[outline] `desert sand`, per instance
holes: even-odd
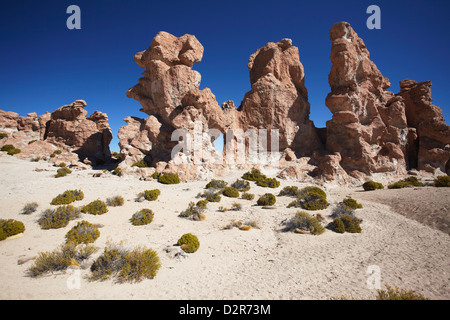
[[[273,210],[255,206],[257,197],[268,192],[276,194],[286,185],[306,186],[312,184],[283,180],[277,189],[263,188],[251,183],[251,191],[256,197],[253,201],[223,197],[220,203],[209,203],[205,221],[195,221],[178,216],[206,185],[209,180],[169,185],[163,185],[155,181],[141,181],[133,177],[118,177],[108,173],[93,178],[94,170],[74,170],[72,174],[58,179],[54,177],[57,168],[46,162],[33,163],[4,155],[0,157],[0,218],[21,220],[27,228],[22,237],[0,241],[0,299],[244,299],[294,299],[328,299],[344,295],[359,298],[373,297],[377,290],[368,288],[367,281],[371,274],[367,273],[369,266],[378,266],[382,285],[415,290],[431,299],[450,299],[450,269],[448,220],[450,189],[429,187],[363,192],[361,187],[346,188],[335,186],[322,187],[327,193],[330,207],[319,211],[329,223],[332,208],[346,196],[350,195],[365,206],[355,212],[361,220],[362,234],[339,234],[329,230],[318,236],[283,231],[283,221],[292,217],[298,209],[286,207],[292,198],[279,196]],[[136,283],[119,284],[112,280],[91,282],[86,279],[90,272],[88,265],[76,271],[81,275],[79,289],[67,285],[75,274],[73,270],[49,274],[36,278],[27,277],[26,271],[33,263],[32,259],[41,252],[54,250],[65,241],[65,235],[80,219],[101,225],[101,235],[94,244],[100,249],[89,261],[99,256],[108,241],[121,242],[130,247],[141,245],[157,250],[162,266],[155,278]],[[77,206],[116,195],[123,195],[126,203],[120,207],[109,207],[109,212],[99,216],[84,214],[64,228],[58,229],[42,230],[37,222],[41,212],[50,207],[51,199],[68,189],[81,189],[86,197]],[[185,258],[175,257],[166,251],[166,247],[173,247],[182,234],[189,232],[197,235],[201,243],[199,250]],[[143,208],[150,208],[156,213],[152,223],[144,226],[133,226],[129,220],[133,213]],[[259,227],[244,232],[236,228],[228,230],[221,229],[233,219],[256,221]],[[136,195],[144,190],[159,188],[162,192],[157,201],[135,202]],[[30,215],[20,214],[24,204],[36,201],[39,205],[38,211]],[[219,205],[230,208],[233,202],[242,203],[242,211],[218,212]],[[237,171],[232,175],[219,178],[231,183],[242,176],[243,171]],[[19,260],[28,261],[18,265]]]

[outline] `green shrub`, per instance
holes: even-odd
[[[184,234],[177,242],[177,245],[181,246],[181,249],[187,253],[193,253],[197,251],[200,245],[200,243],[197,237],[197,236],[194,235],[190,233],[186,233],[188,234]]]
[[[219,180],[213,179],[204,187],[207,189],[222,189],[226,187],[228,183],[226,181],[222,180]]]
[[[132,224],[136,226],[139,225],[146,225],[152,222],[153,220],[154,214],[152,210],[148,209],[141,209],[141,210],[137,212],[134,214],[133,215],[130,220]]]
[[[67,232],[66,236],[66,242],[73,242],[76,244],[85,243],[83,244],[93,243],[100,236],[100,232],[97,226],[86,221],[82,221],[77,223],[77,225]]]
[[[107,205],[110,206],[114,207],[118,206],[122,206],[124,203],[124,198],[122,196],[118,195],[118,196],[111,197],[106,200]]]
[[[72,171],[66,167],[63,167],[57,170],[57,174],[54,176],[57,178],[66,176],[68,174],[72,173]]]
[[[318,219],[303,211],[298,211],[293,218],[290,219],[286,224],[288,230],[292,230],[299,229],[309,232],[314,235],[319,235],[326,231],[322,224],[318,220]]]
[[[290,203],[288,207],[295,206],[295,207],[299,207],[299,206],[307,210],[319,210],[326,209],[328,206],[328,202],[324,198],[324,192],[319,192],[316,190],[312,189],[304,195],[299,195],[298,199],[295,201]],[[325,196],[326,198],[326,193]]]
[[[253,169],[249,172],[247,172],[243,174],[242,178],[246,180],[255,181],[262,180],[260,179],[265,179],[266,177],[265,175],[261,173],[259,169]]]
[[[61,194],[56,197],[51,201],[51,205],[60,205],[69,204],[75,201],[79,201],[84,199],[84,193],[80,190],[67,190],[62,194]]]
[[[198,205],[191,201],[189,204],[187,209],[181,212],[179,216],[182,217],[190,217],[194,219],[195,220],[204,220],[203,212],[206,210],[206,206],[201,203]]]
[[[79,266],[82,261],[89,258],[97,249],[92,245],[81,245],[77,246],[75,242],[69,242],[50,252],[42,252],[34,259],[34,263],[27,271],[28,275],[32,277],[37,277],[49,272],[53,272],[66,270],[69,266]]]
[[[162,173],[160,173],[156,171],[150,176],[154,179],[157,180],[161,174]]]
[[[36,139],[29,141],[28,144],[31,144],[37,141]]]
[[[322,199],[326,200],[327,196],[325,191],[318,187],[314,186],[303,187],[298,193],[297,196],[299,199],[303,199],[306,195],[310,194],[314,194],[321,198]]]
[[[146,190],[142,193],[139,194],[138,197],[141,196],[145,197],[143,198],[149,201],[153,201],[157,199],[161,193],[159,189],[155,189],[151,190]]]
[[[244,180],[237,179],[231,186],[238,190],[238,191],[243,192],[250,190],[250,183],[248,181]]]
[[[231,210],[238,211],[240,211],[242,209],[242,205],[240,203],[234,202],[232,205],[232,206]]]
[[[114,169],[112,173],[114,175],[119,175],[119,174],[121,170],[121,169],[117,167],[117,168]]]
[[[276,202],[276,198],[273,194],[269,193],[266,193],[257,200],[257,205],[260,206],[271,206],[275,204]]]
[[[53,153],[56,155],[58,155],[62,153],[63,152],[59,149],[55,150]]]
[[[176,184],[180,183],[180,179],[178,175],[174,173],[165,173],[161,175],[160,175],[158,179],[158,182],[165,184]]]
[[[370,181],[365,182],[363,185],[363,189],[366,191],[370,191],[378,189],[384,189],[384,187],[381,183],[375,182],[370,180]]]
[[[2,235],[0,236],[0,240],[2,240],[17,234],[22,233],[25,231],[25,225],[20,221],[18,221],[13,219],[9,219],[3,220],[5,219],[0,219],[0,228]]]
[[[95,260],[90,269],[92,273],[90,279],[91,280],[105,280],[115,276],[119,283],[130,282],[139,282],[145,279],[153,279],[161,266],[159,257],[156,251],[143,247],[138,247],[131,251],[120,246],[112,245],[108,245],[104,250],[103,254]]]
[[[354,209],[362,208],[364,207],[355,200],[356,199],[350,198],[345,198],[343,201],[343,202],[346,206],[351,208]]]
[[[413,290],[407,290],[396,288],[395,289],[391,287],[386,285],[386,289],[384,290],[377,290],[377,293],[376,300],[429,300],[429,299],[420,294],[417,293]]]
[[[12,155],[17,154],[21,152],[21,150],[17,148],[13,148],[15,149],[8,150],[7,154],[10,155]]]
[[[45,210],[39,219],[38,222],[42,229],[54,229],[61,228],[67,226],[70,220],[73,220],[79,217],[80,213],[79,209],[78,209],[71,205],[63,205],[65,206],[60,206],[55,209],[49,209]]]
[[[38,157],[33,158],[29,161],[34,162],[39,162],[41,158],[41,157],[38,156]]]
[[[220,192],[216,192],[218,191],[215,189],[207,189],[202,193],[197,196],[199,196],[206,199],[209,202],[220,202],[221,198]]]
[[[0,151],[3,151],[7,152],[16,148],[12,145],[10,144],[6,144],[4,145],[0,148]]]
[[[300,190],[295,186],[286,186],[280,191],[279,196],[288,196],[297,197],[299,194]]]
[[[406,187],[419,186],[423,186],[423,184],[415,177],[412,176],[401,180],[389,185],[388,186],[389,189],[398,189]]]
[[[333,221],[333,229],[337,232],[342,233],[346,232],[355,233],[361,233],[360,220],[357,218],[353,216],[344,214],[339,218],[336,217]]]
[[[5,133],[1,132],[0,135],[0,140],[4,138],[7,138],[9,136]]]
[[[434,181],[434,186],[437,187],[450,187],[450,176],[446,175],[448,176],[438,176]]]
[[[334,218],[333,223],[333,228],[335,232],[340,233],[345,233],[345,226],[343,222],[340,218]]]
[[[280,182],[275,178],[265,178],[258,180],[256,183],[257,185],[262,187],[277,188],[280,186]]]
[[[141,160],[132,164],[131,167],[134,167],[145,168],[150,166],[148,162],[146,160],[142,159]]]
[[[222,193],[225,196],[235,198],[239,197],[239,192],[236,188],[232,187],[225,187]]]
[[[116,151],[113,151],[111,154],[112,157],[118,160],[121,160],[122,158],[122,154]]]
[[[104,214],[108,212],[108,209],[106,203],[100,200],[95,200],[86,205],[81,208],[81,212],[95,215],[99,215]]]
[[[34,202],[31,203],[29,203],[24,206],[21,213],[27,215],[31,214],[37,211],[38,203]]]
[[[343,202],[339,203],[333,209],[331,216],[334,218],[340,218],[344,215],[349,215],[353,217],[355,216],[355,209],[347,205]]]
[[[254,194],[245,192],[243,194],[242,192],[241,198],[247,200],[253,200],[255,196]]]
[[[199,200],[196,204],[197,207],[202,207],[206,208],[208,203],[208,200],[204,199],[206,200]]]

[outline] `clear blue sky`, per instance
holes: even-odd
[[[201,89],[209,86],[220,104],[230,99],[239,105],[245,93],[251,89],[247,64],[250,55],[268,42],[276,42],[284,38],[291,38],[294,45],[299,47],[300,59],[304,66],[311,110],[311,118],[317,127],[324,127],[331,114],[325,105],[325,98],[329,92],[328,75],[331,65],[329,31],[333,23],[346,20],[363,39],[380,71],[392,81],[391,92],[399,92],[399,81],[407,78],[419,81],[431,80],[434,103],[442,108],[446,119],[450,118],[449,62],[450,0],[413,1],[368,1],[362,0],[344,1],[311,1],[291,0],[265,1],[225,0],[193,1],[112,0],[22,1],[0,2],[0,109],[17,112],[21,115],[31,112],[42,114],[79,99],[86,99],[89,114],[97,110],[107,113],[114,136],[110,149],[118,150],[117,132],[126,116],[146,117],[137,101],[127,98],[126,91],[136,84],[143,70],[134,63],[133,56],[136,52],[145,50],[159,31],[166,31],[178,36],[188,33],[196,36],[205,48],[203,60],[193,67],[202,74]],[[67,7],[73,3],[81,8],[81,30],[66,29]],[[368,30],[366,8],[374,3],[381,8],[381,30]]]

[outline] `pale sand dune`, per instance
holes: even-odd
[[[307,186],[302,183],[281,180],[281,187],[276,189],[262,188],[252,183],[251,192],[256,194],[256,199],[252,201],[222,197],[221,203],[209,203],[205,221],[192,221],[178,216],[205,186],[208,181],[202,181],[169,185],[140,181],[134,178],[121,178],[108,174],[98,178],[92,178],[93,171],[75,171],[67,177],[54,179],[56,169],[45,162],[33,163],[2,156],[0,160],[0,218],[10,218],[22,221],[26,227],[24,236],[0,241],[0,299],[285,299],[327,299],[343,295],[362,298],[375,295],[375,290],[367,288],[367,268],[373,264],[381,269],[381,283],[417,291],[432,299],[450,299],[449,277],[450,273],[450,238],[447,234],[396,213],[387,205],[379,203],[381,195],[393,191],[386,190],[369,193],[359,192],[362,188],[325,188],[331,205],[328,209],[319,211],[329,221],[332,207],[347,195],[351,195],[365,206],[356,213],[362,220],[362,234],[338,234],[328,230],[320,236],[304,235],[281,231],[283,221],[292,217],[298,209],[285,207],[292,199],[288,197],[277,197],[275,209],[270,210],[255,206],[257,197],[267,192],[277,194],[286,185]],[[32,260],[20,265],[17,260],[35,257],[40,252],[54,249],[64,242],[65,233],[78,221],[71,221],[67,227],[60,229],[42,230],[36,222],[41,212],[50,206],[51,199],[66,189],[82,189],[86,198],[74,205],[78,205],[120,194],[126,199],[125,206],[109,208],[109,212],[100,216],[84,214],[81,219],[104,225],[100,230],[101,236],[95,243],[100,249],[93,258],[100,254],[108,240],[121,241],[132,247],[139,245],[150,247],[158,252],[162,266],[155,278],[132,284],[118,284],[111,280],[100,282],[89,282],[84,278],[90,273],[89,268],[81,270],[80,289],[69,289],[66,282],[74,274],[68,271],[36,278],[26,277],[26,270],[33,264]],[[173,259],[164,251],[165,247],[174,245],[179,237],[188,231],[197,235],[201,243],[199,250],[185,259]],[[426,188],[422,190],[400,190],[402,194],[411,194],[408,201],[413,207],[418,195],[438,192],[440,200],[433,205],[445,206],[448,215],[449,190]],[[144,226],[132,226],[129,220],[133,213],[142,208],[150,208],[156,213],[152,224]],[[233,219],[256,220],[261,228],[243,232],[237,229],[221,230]],[[161,189],[159,200],[152,202],[134,202],[135,195],[145,189]],[[23,205],[31,201],[39,202],[38,212],[27,216],[19,214]],[[224,213],[217,210],[220,205],[230,208],[235,200],[244,206],[240,212],[230,211]],[[233,183],[243,172],[237,172],[231,176],[221,178]],[[50,171],[35,172],[36,167]]]

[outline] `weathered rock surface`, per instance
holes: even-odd
[[[450,175],[450,126],[444,123],[442,111],[440,108],[432,104],[431,91],[431,81],[420,82],[418,83],[412,80],[407,79],[400,82],[401,92],[397,95],[404,99],[406,110],[407,121],[409,126],[415,129],[417,133],[412,145],[411,156],[418,169],[434,173],[437,168],[444,172]]]
[[[327,122],[327,150],[332,153],[339,153],[342,158],[340,163],[345,170],[355,177],[381,172],[388,172],[400,175],[405,174],[407,169],[405,157],[407,153],[409,137],[413,133],[408,129],[403,99],[388,91],[390,84],[389,80],[383,76],[376,66],[370,59],[370,55],[363,41],[355,32],[348,23],[342,22],[334,25],[330,32],[330,38],[332,42],[331,55],[332,66],[329,76],[329,81],[331,92],[326,99],[326,105],[333,114],[333,119]]]
[[[250,56],[248,66],[250,73],[251,91],[246,93],[239,109],[239,125],[234,125],[246,131],[250,129],[268,129],[268,141],[270,141],[270,130],[274,129],[279,130],[279,150],[282,151],[289,147],[299,156],[311,155],[314,151],[323,149],[313,123],[309,118],[310,108],[307,90],[304,83],[305,78],[304,69],[299,59],[298,47],[292,46],[292,39],[283,39],[277,43],[270,42]],[[272,149],[269,143],[268,150]]]
[[[108,123],[108,118],[106,114],[98,111],[94,112],[90,117],[87,117],[87,111],[83,108],[86,106],[86,102],[82,100],[77,100],[71,104],[62,106],[53,112],[49,121],[46,126],[46,132],[44,138],[46,141],[56,145],[63,149],[67,148],[71,151],[79,155],[81,160],[87,158],[94,163],[99,160],[105,161],[109,159],[111,155],[110,153],[109,144],[112,139],[112,133]]]
[[[87,117],[87,111],[83,108],[86,106],[86,102],[82,100],[77,100],[71,104],[63,106],[51,113],[48,112],[38,117],[36,113],[30,113],[25,117],[19,117],[17,113],[0,111],[0,131],[6,133],[8,137],[0,140],[0,145],[11,144],[18,148],[23,149],[19,157],[23,158],[30,157],[44,157],[49,156],[48,152],[58,149],[65,150],[67,161],[71,162],[75,161],[73,155],[67,156],[72,152],[76,154],[80,160],[87,158],[94,163],[99,160],[107,161],[110,157],[109,144],[112,138],[112,133],[108,123],[108,119],[107,115],[96,110],[91,116]],[[36,142],[29,144],[32,140],[40,140]]]

